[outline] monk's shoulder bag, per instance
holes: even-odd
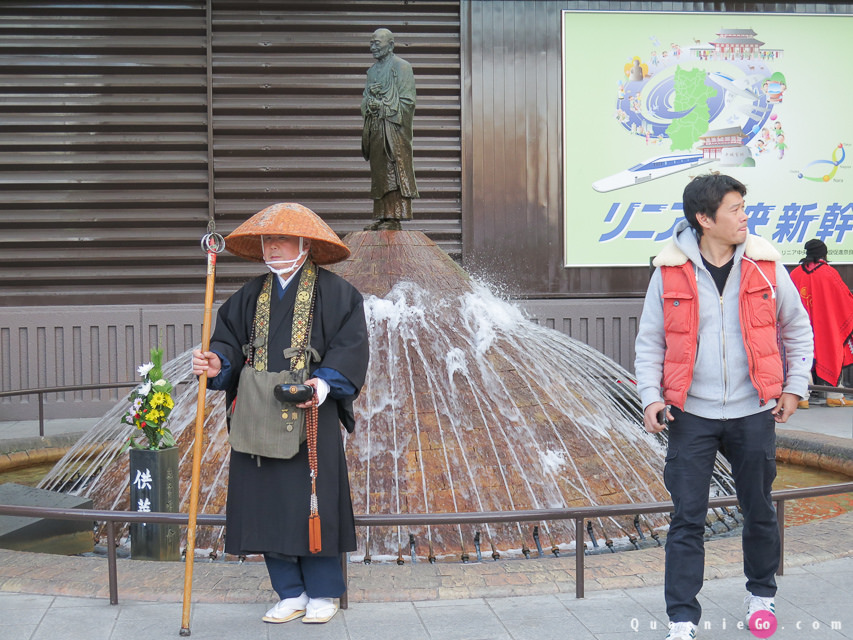
[[[319,355],[309,346],[316,292],[317,267],[308,261],[299,280],[294,311],[291,345],[283,354],[292,362],[289,370],[273,372],[267,370],[267,360],[270,302],[273,286],[273,274],[269,274],[265,280],[257,302],[252,333],[249,343],[245,348],[247,360],[241,372],[230,422],[229,442],[234,450],[248,454],[272,458],[289,459],[296,455],[307,436],[306,429],[305,410],[295,406],[305,401],[299,397],[305,393],[304,383],[308,379],[310,360],[319,360]]]

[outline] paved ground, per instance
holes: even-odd
[[[666,635],[662,588],[663,552],[660,548],[586,557],[586,598],[575,599],[574,558],[540,558],[464,564],[349,565],[349,607],[326,625],[308,626],[296,621],[282,625],[267,625],[259,619],[275,599],[261,563],[195,562],[191,627],[193,637],[215,639],[224,638],[413,639],[539,639],[602,640],[662,638]],[[109,606],[106,562],[101,558],[53,556],[0,550],[0,640],[38,639],[81,640],[178,637],[182,614],[183,564],[118,560],[119,606]],[[786,566],[776,601],[780,626],[773,639],[853,638],[853,512],[841,516],[785,530]],[[706,553],[706,583],[701,595],[704,611],[700,639],[754,638],[750,632],[737,626],[742,619],[744,590],[738,537],[709,541]],[[853,432],[853,409],[829,409],[813,403],[813,409],[797,413],[787,428],[850,439]],[[37,424],[0,422],[0,439],[33,437]],[[53,438],[82,425],[48,425],[45,433]]]
[[[193,603],[189,627],[195,639],[294,638],[333,640],[451,640],[556,639],[578,640],[661,639],[667,634],[660,586],[594,591],[581,601],[566,593],[515,596],[354,604],[325,625],[306,625],[296,621],[280,625],[267,625],[259,619],[269,604],[231,604]],[[123,601],[119,606],[110,606],[107,599],[0,592],[0,636],[5,640],[43,639],[48,640],[153,640],[179,637],[183,606],[178,602]],[[777,597],[778,629],[772,638],[781,640],[853,638],[853,557],[788,569],[779,580],[780,590]],[[755,637],[740,625],[743,613],[743,579],[738,577],[707,581],[700,597],[705,612],[699,638],[746,640]]]

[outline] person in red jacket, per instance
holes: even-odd
[[[827,264],[827,245],[819,239],[812,239],[805,243],[806,255],[792,272],[791,277],[797,288],[803,304],[807,310],[814,334],[814,358],[813,375],[816,383],[828,386],[839,386],[842,368],[853,363],[853,295],[836,269]],[[851,407],[853,403],[845,399],[841,393],[827,392],[827,407]],[[808,408],[808,399],[800,403],[800,408]]]

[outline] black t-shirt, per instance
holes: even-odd
[[[734,255],[727,263],[722,266],[718,267],[708,262],[703,256],[702,258],[704,265],[709,271],[719,291],[720,295],[722,295],[725,284],[734,262]]]

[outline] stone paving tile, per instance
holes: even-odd
[[[55,599],[50,605],[51,609],[61,609],[65,607],[72,607],[76,608],[87,607],[100,607],[104,605],[103,600],[89,597],[64,597]]]
[[[54,597],[49,595],[25,594],[2,594],[5,596],[0,598],[0,615],[6,610],[16,610],[31,609],[44,610],[54,601]],[[0,622],[5,618],[0,617]]]
[[[373,638],[377,640],[398,640],[402,638],[409,640],[426,640],[430,637],[414,605],[408,602],[381,604],[363,603],[343,613],[346,629],[350,636],[354,638]]]
[[[47,613],[32,636],[33,640],[57,640],[61,638],[87,638],[91,640],[109,640],[118,615],[118,609],[113,607],[86,607],[68,607],[63,609],[61,614],[55,613],[51,615],[50,609]]]
[[[534,596],[505,599],[492,599],[488,601],[489,606],[514,639],[519,640],[554,638],[570,638],[574,640],[585,640],[595,638],[579,619],[566,609],[563,603],[555,598]]]
[[[218,639],[267,638],[270,629],[289,626],[293,630],[298,631],[300,627],[306,626],[297,621],[280,625],[271,625],[263,622],[261,618],[270,605],[237,604],[225,606],[209,603],[194,604],[191,609],[190,630],[193,638]],[[172,629],[175,638],[181,626],[182,607],[177,607]],[[328,624],[337,626],[341,621],[334,620]],[[297,637],[291,635],[283,637]]]
[[[181,625],[181,614],[180,605],[170,604],[168,609],[151,609],[148,616],[129,618],[120,615],[113,628],[111,638],[126,640],[151,640],[165,638],[178,638]],[[191,625],[191,631],[195,631]]]
[[[17,609],[12,604],[10,600],[0,611],[0,638],[5,636],[4,630],[7,625],[37,625],[43,618],[48,607],[29,607]],[[0,596],[0,602],[3,602],[7,596]]]
[[[37,625],[18,624],[4,625],[0,623],[0,636],[5,640],[29,640],[34,635]]]
[[[626,594],[620,590],[597,592],[583,599],[569,601],[562,599],[566,607],[592,634],[606,633],[614,631],[631,630],[631,620],[647,612],[638,613],[637,609],[626,607]]]
[[[820,576],[810,573],[799,575],[787,575],[777,578],[778,592],[779,596],[784,596],[787,590],[796,591],[797,595],[797,604],[803,606],[808,606],[820,602],[825,598],[825,594],[834,591],[834,585],[829,581]]]
[[[503,623],[514,640],[537,640],[556,639],[585,640],[595,640],[596,636],[586,629],[580,621],[568,615],[561,618],[547,617],[531,620],[521,623],[515,620],[504,620]]]
[[[497,620],[486,603],[478,600],[471,600],[463,604],[456,603],[452,604],[440,603],[436,606],[423,606],[424,603],[414,603],[424,626],[431,637],[443,640],[511,640],[511,636],[504,626]]]
[[[182,603],[167,603],[136,601],[124,601],[119,608],[118,623],[125,623],[152,618],[164,618],[176,622],[179,629],[182,616]],[[103,606],[103,600],[94,600],[99,606]],[[190,608],[192,613],[193,607]]]

